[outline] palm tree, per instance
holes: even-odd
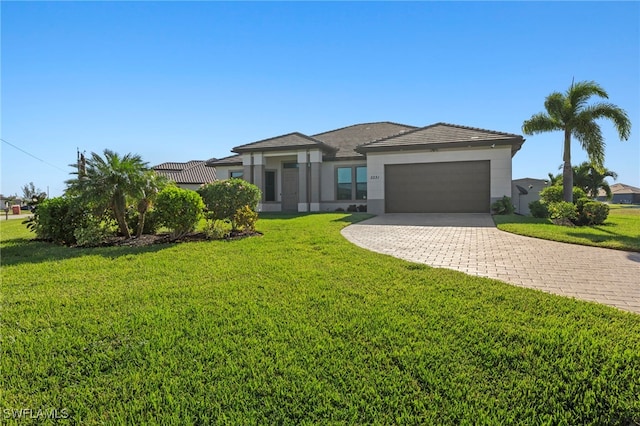
[[[82,167],[78,167],[78,178],[66,182],[68,185],[67,192],[72,195],[76,195],[89,204],[93,205],[96,209],[104,211],[110,209],[117,222],[121,234],[130,239],[131,235],[125,217],[128,197],[135,196],[139,193],[142,182],[141,176],[147,169],[147,163],[143,162],[139,155],[127,154],[122,157],[113,151],[104,149],[104,158],[93,152],[90,157]]]
[[[562,183],[562,174],[555,175],[551,173],[548,173],[548,177],[549,177],[548,181],[550,186],[559,185]]]
[[[159,175],[154,170],[147,170],[139,176],[140,181],[137,187],[137,197],[138,201],[136,206],[138,213],[137,238],[142,235],[144,227],[146,214],[154,201],[158,193],[167,185],[168,181],[166,177]]]
[[[571,140],[572,136],[576,138],[587,153],[591,164],[601,172],[603,168],[605,144],[600,127],[596,122],[597,119],[604,118],[610,119],[613,123],[621,140],[628,140],[630,135],[631,123],[626,112],[615,105],[607,102],[587,103],[592,96],[608,99],[608,94],[601,86],[592,81],[582,81],[571,85],[565,94],[554,92],[547,96],[544,105],[547,112],[534,114],[529,120],[524,121],[522,128],[524,133],[530,135],[544,132],[559,131],[564,132],[563,169],[563,197],[565,201],[572,202],[573,173],[571,163]]]
[[[617,179],[617,173],[606,168],[598,170],[588,162],[583,162],[582,164],[573,167],[573,179],[574,185],[581,188],[592,198],[597,198],[600,188],[606,193],[607,199],[611,200],[612,196],[611,188],[605,178],[611,176],[614,180]]]

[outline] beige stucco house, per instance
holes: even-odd
[[[377,122],[354,125],[310,136],[295,132],[235,147],[233,156],[207,162],[207,166],[215,167],[218,179],[240,177],[259,186],[263,193],[260,211],[330,211],[355,205],[366,205],[369,212],[376,214],[399,212],[489,212],[491,202],[511,193],[512,158],[525,141],[520,135],[443,123],[420,127],[388,122]]]

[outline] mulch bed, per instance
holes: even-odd
[[[100,246],[122,246],[137,247],[148,246],[156,244],[164,244],[188,242],[207,241],[213,240],[202,232],[194,232],[178,238],[174,238],[169,234],[143,235],[139,237],[134,237],[128,238],[119,236],[110,238]],[[263,234],[257,231],[249,232],[233,232],[224,238],[222,239],[229,241],[258,236],[262,236]]]

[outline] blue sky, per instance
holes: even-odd
[[[344,3],[282,2],[237,3],[203,2],[1,2],[1,108],[2,139],[39,158],[35,158],[3,142],[1,146],[1,193],[22,195],[21,186],[31,181],[54,196],[62,193],[78,148],[88,153],[108,148],[121,153],[136,152],[152,165],[164,162],[225,157],[234,146],[294,131],[312,134],[363,122],[390,121],[419,126],[445,122],[521,134],[522,121],[543,110],[544,98],[553,91],[565,91],[573,80],[597,80],[609,93],[610,101],[626,109],[633,123],[630,141],[620,142],[610,122],[601,122],[607,145],[605,166],[619,173],[618,181],[640,187],[640,2],[550,2],[364,2]],[[546,177],[548,172],[557,173],[562,160],[562,133],[530,136],[513,160],[513,177]],[[587,159],[575,142],[572,161],[576,164]]]

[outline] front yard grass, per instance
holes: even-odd
[[[228,242],[218,241],[136,247],[68,248],[28,240],[32,237],[18,221],[1,222],[1,329],[0,384],[4,424],[33,422],[18,418],[14,410],[57,410],[70,418],[57,420],[63,424],[489,424],[632,424],[640,422],[640,316],[604,306],[555,296],[449,270],[431,268],[360,249],[342,238],[340,229],[363,216],[336,213],[295,216],[263,216],[257,226],[264,236]]]
[[[611,206],[609,216],[603,225],[595,226],[573,227],[560,226],[552,224],[550,220],[516,215],[493,216],[497,227],[501,230],[521,235],[562,242],[608,248],[640,252],[640,208],[628,206]]]

